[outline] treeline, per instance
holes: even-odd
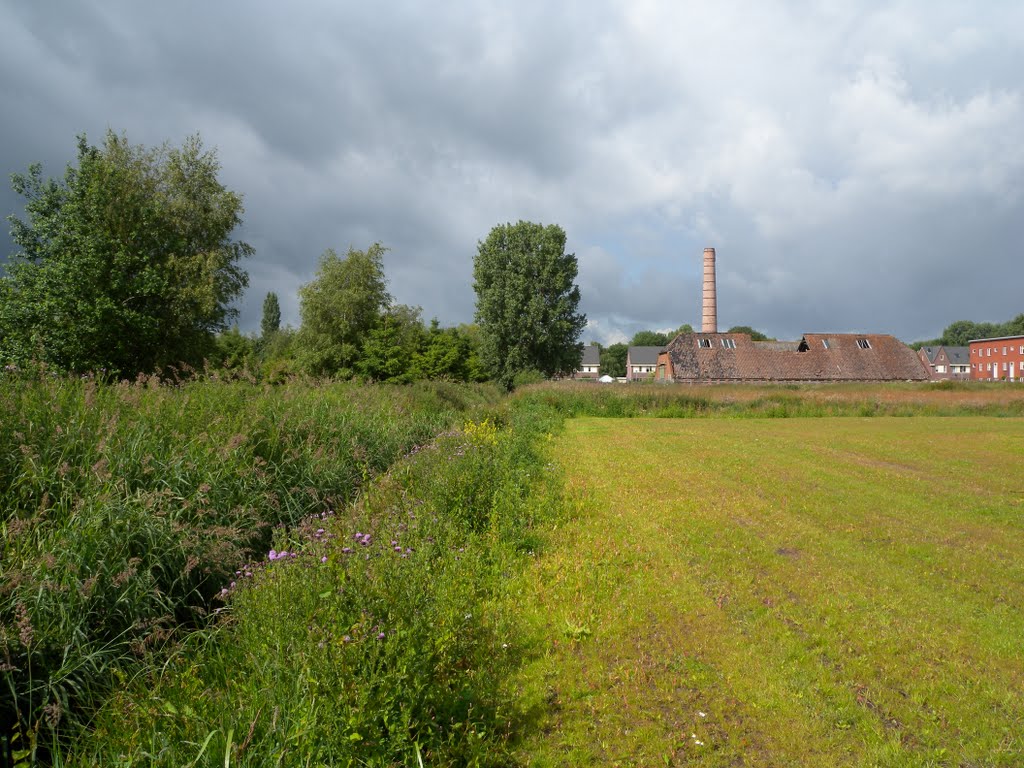
[[[264,301],[260,335],[244,335],[235,327],[218,335],[208,361],[217,369],[248,374],[274,382],[300,375],[406,383],[422,379],[479,382],[489,379],[479,353],[481,338],[478,326],[441,327],[436,318],[427,324],[422,320],[420,308],[394,303],[387,289],[383,268],[384,247],[376,243],[365,251],[350,249],[343,258],[330,248],[322,255],[316,278],[299,289],[301,328],[280,327],[280,302],[275,292],[268,293]]]
[[[967,346],[969,341],[977,339],[1024,335],[1024,312],[1010,320],[1002,323],[976,322],[965,320],[958,320],[947,326],[939,338],[931,340],[915,342],[909,346],[915,349],[919,349],[925,346]]]
[[[565,252],[566,233],[558,226],[522,222],[495,226],[478,247],[474,263],[477,324],[446,328],[422,321],[421,308],[394,303],[383,270],[384,247],[378,243],[340,256],[332,249],[323,252],[315,278],[300,289],[300,328],[282,328],[279,298],[268,293],[259,335],[244,336],[233,324],[238,314],[234,304],[249,283],[240,261],[255,251],[231,235],[242,222],[242,197],[219,183],[216,153],[204,150],[198,136],[188,139],[181,148],[135,146],[109,130],[100,147],[79,136],[77,163],[69,164],[62,179],[45,179],[39,164],[12,176],[12,186],[25,200],[25,219],[9,216],[17,248],[0,279],[0,364],[10,371],[41,368],[64,375],[89,373],[116,380],[152,374],[181,377],[212,366],[272,380],[295,375],[402,382],[425,378],[469,382],[491,379],[510,389],[523,381],[566,374],[578,367],[585,316],[579,313],[576,255]]]

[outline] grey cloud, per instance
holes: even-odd
[[[583,306],[600,341],[699,320],[700,255],[704,245],[719,248],[720,317],[725,325],[748,324],[784,338],[815,330],[876,330],[911,339],[933,336],[954,319],[1001,320],[1024,311],[1017,280],[991,280],[990,274],[1021,275],[1016,249],[1020,241],[1024,113],[1018,72],[1024,69],[1024,9],[1001,3],[980,14],[952,1],[870,5],[725,2],[702,6],[666,2],[518,4],[466,1],[433,7],[411,2],[353,3],[186,2],[156,6],[125,2],[61,2],[0,6],[0,93],[10,118],[0,128],[0,168],[7,174],[42,160],[49,175],[60,175],[80,131],[97,141],[108,126],[141,143],[177,142],[195,131],[219,151],[225,183],[245,194],[246,224],[239,234],[257,248],[241,313],[242,328],[256,329],[264,293],[278,291],[286,322],[298,323],[297,287],[312,278],[321,251],[381,242],[392,249],[384,261],[395,297],[449,324],[473,319],[472,256],[492,225],[522,218],[563,225],[579,258]],[[4,211],[16,211],[19,201],[5,188],[0,193]]]

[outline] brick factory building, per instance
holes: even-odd
[[[677,336],[659,355],[656,379],[660,381],[689,382],[828,382],[851,381],[924,381],[929,378],[928,371],[914,351],[892,336],[881,334],[806,334],[797,342],[755,341],[746,333],[685,333]]]
[[[754,341],[748,333],[718,333],[716,269],[716,253],[714,248],[705,248],[703,256],[702,332],[680,333],[658,354],[655,380],[667,382],[828,382],[851,381],[924,381],[929,379],[929,369],[913,350],[892,336],[881,334],[805,334],[798,342]]]
[[[981,381],[1019,381],[1024,380],[1024,336],[1011,336],[986,339],[974,340],[969,341],[970,376],[972,380]]]

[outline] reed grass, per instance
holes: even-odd
[[[495,390],[435,384],[391,387],[307,383],[275,388],[237,382],[198,381],[174,387],[148,381],[108,385],[92,380],[0,379],[0,531],[3,543],[0,582],[0,736],[37,756],[67,728],[76,728],[126,674],[183,631],[205,626],[216,597],[241,564],[267,549],[278,527],[290,527],[311,514],[343,506],[367,480],[463,417],[472,408],[496,401]]]

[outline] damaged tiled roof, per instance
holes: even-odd
[[[679,334],[666,348],[662,356],[671,362],[672,379],[678,381],[849,381],[926,380],[929,374],[915,352],[892,336],[879,334],[807,334],[798,342],[753,342],[748,334],[734,333],[709,334],[705,333]]]

